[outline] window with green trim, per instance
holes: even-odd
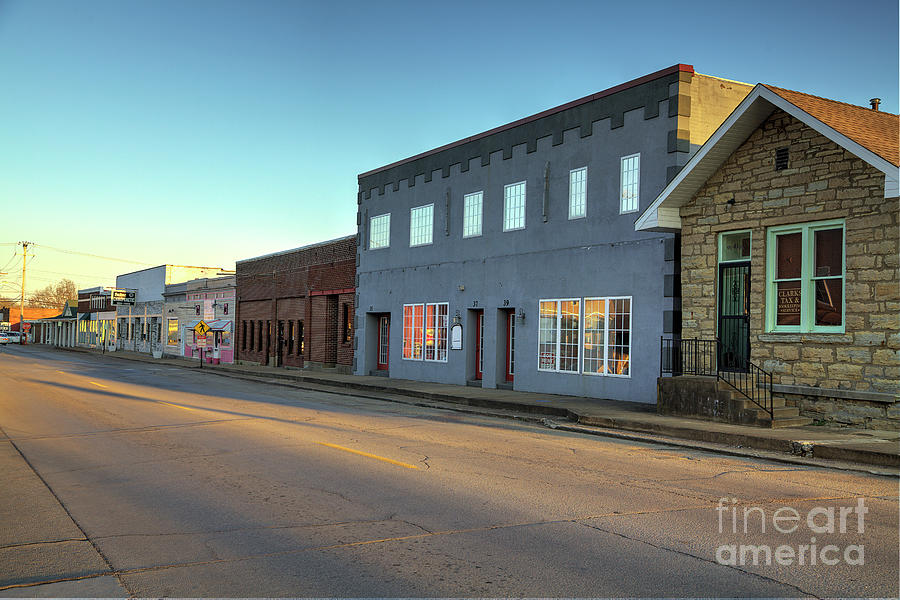
[[[767,299],[766,322],[768,331],[782,332],[818,332],[831,333],[844,331],[844,299],[845,251],[844,220],[836,220],[776,227],[767,230]]]

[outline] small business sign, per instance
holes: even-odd
[[[117,288],[111,290],[111,304],[114,306],[130,305],[131,306],[135,305],[136,295],[136,290],[130,290]]]
[[[450,333],[451,346],[451,350],[463,350],[463,336],[462,325],[457,323],[452,326]]]
[[[777,325],[800,325],[801,303],[801,296],[800,281],[778,282],[776,321]]]
[[[7,321],[3,321],[1,322],[0,323],[0,331],[9,331],[11,326],[11,323]]]

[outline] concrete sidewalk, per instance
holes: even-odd
[[[118,351],[105,355],[114,358],[197,369],[221,375],[398,402],[404,402],[541,422],[551,428],[707,449],[741,455],[834,466],[869,465],[880,467],[877,472],[897,475],[900,464],[900,432],[872,430],[830,426],[812,426],[778,429],[769,429],[656,414],[655,404],[650,404],[413,381],[383,377],[346,375],[325,371],[242,365],[199,365],[199,361],[179,358],[155,359],[146,354]],[[98,353],[90,350],[67,348],[94,354]]]

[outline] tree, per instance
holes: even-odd
[[[31,294],[30,298],[27,299],[27,306],[38,308],[62,308],[63,304],[68,301],[77,302],[77,289],[75,283],[69,279],[65,278],[54,284],[50,284],[43,288]]]

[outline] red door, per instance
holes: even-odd
[[[379,318],[378,335],[378,347],[377,370],[389,370],[389,342],[390,316],[382,316]]]
[[[475,380],[481,380],[483,376],[484,358],[484,354],[483,350],[484,346],[484,311],[478,311],[476,317],[475,353]]]
[[[507,311],[507,334],[505,379],[509,382],[514,381],[515,351],[515,311]]]

